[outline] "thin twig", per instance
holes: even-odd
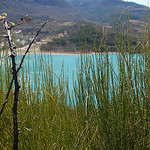
[[[10,29],[14,28],[20,25],[25,23],[27,21],[21,21],[21,22],[15,25],[10,27]]]
[[[22,65],[26,56],[29,51],[30,48],[39,34],[43,27],[51,20],[52,20],[51,16],[47,21],[46,20],[38,31],[37,33],[29,45],[25,53],[22,58],[19,66],[17,70],[17,74],[19,71],[22,67]]]
[[[9,90],[8,91],[4,102],[2,108],[0,112],[0,118],[1,116],[6,104],[8,101],[9,94],[11,90],[13,83],[13,78],[10,84]]]

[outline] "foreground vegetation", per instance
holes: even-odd
[[[61,76],[58,77],[53,71],[53,66],[50,59],[48,64],[46,64],[42,55],[40,60],[35,59],[32,64],[29,64],[23,68],[20,74],[20,79],[21,89],[19,95],[18,111],[19,141],[19,149],[36,149],[40,150],[51,149],[103,149],[126,149],[145,150],[150,148],[150,135],[149,131],[150,127],[150,116],[149,112],[150,108],[150,77],[149,73],[150,67],[150,60],[149,25],[147,22],[145,31],[142,37],[137,39],[137,44],[136,49],[142,53],[139,55],[134,55],[132,49],[132,41],[129,30],[126,34],[120,25],[116,25],[116,44],[118,51],[118,62],[116,70],[113,69],[112,64],[107,52],[108,48],[106,40],[107,40],[107,35],[103,35],[100,46],[98,48],[93,44],[94,48],[100,53],[92,55],[82,55],[81,59],[78,62],[78,74],[74,81],[72,92],[68,88],[68,83],[62,68]],[[12,149],[13,138],[12,109],[12,105],[13,93],[11,92],[8,103],[0,120],[0,149]],[[9,87],[11,79],[11,68],[10,61],[8,58],[1,54],[0,61],[0,97],[0,109],[5,98],[6,92]],[[30,65],[34,68],[39,68],[39,72],[31,73],[27,71]],[[106,55],[101,53],[101,47],[103,46],[106,50]],[[32,76],[36,76],[33,80]],[[41,78],[41,73],[43,73]]]

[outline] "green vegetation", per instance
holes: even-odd
[[[80,46],[82,41],[86,41],[86,45],[88,46],[92,46],[93,48],[93,42],[94,44],[96,37],[100,42],[100,40],[102,36],[101,34],[103,33],[98,33],[98,34],[97,38],[96,36],[97,32],[95,27],[88,25],[84,25],[80,27],[76,32],[71,35],[71,42],[77,45],[78,46]]]
[[[102,27],[94,26],[96,25],[86,24],[78,24],[80,25],[75,25],[70,29],[63,30],[59,30],[55,33],[59,34],[63,34],[65,30],[68,34],[68,35],[64,37],[56,38],[53,39],[52,42],[48,42],[47,44],[43,44],[41,47],[42,50],[47,51],[50,49],[47,47],[56,46],[63,46],[65,50],[65,46],[70,46],[70,52],[72,51],[71,46],[72,45],[77,48],[79,52],[81,48],[84,45],[85,50],[88,52],[89,50],[94,51],[94,46],[98,49],[101,40],[103,35]],[[110,31],[109,38],[115,37],[115,33],[111,33],[111,31]],[[109,39],[109,44],[112,45],[114,44],[110,41],[113,41],[113,39]],[[69,31],[72,30],[73,32]],[[73,27],[73,31],[72,29]]]
[[[51,42],[47,42],[47,44],[43,44],[41,47],[41,50],[44,51],[55,51],[56,47],[57,47],[67,50],[64,52],[73,52],[75,48],[77,52],[80,52],[81,48],[82,50],[84,46],[84,50],[87,52],[96,52],[99,50],[99,46],[103,40],[104,37],[104,35],[107,40],[108,51],[111,52],[117,52],[118,50],[116,46],[117,41],[116,36],[115,27],[109,26],[97,26],[93,24],[87,23],[84,23],[80,24],[76,24],[70,27],[66,28],[62,28],[56,31],[54,35],[54,37]],[[138,32],[137,30],[142,27],[140,27],[134,30],[135,27],[132,25],[133,32],[133,36],[129,35],[132,40],[131,39],[131,44],[134,50],[134,48],[138,44],[137,41],[137,37],[136,33]],[[126,25],[123,28],[124,34],[127,34],[128,31],[126,23],[127,25],[127,22],[122,22]],[[104,43],[101,46],[101,51],[104,52],[106,51]],[[128,42],[127,37],[128,36],[124,36],[126,46]],[[134,52],[137,53],[139,52],[136,48]]]
[[[118,50],[118,64],[117,66],[118,74],[112,69],[112,65],[107,52],[106,54],[82,55],[81,59],[78,63],[78,77],[74,81],[74,88],[72,94],[70,92],[68,88],[67,80],[64,76],[63,67],[61,76],[57,77],[53,71],[53,67],[50,59],[48,64],[45,63],[45,59],[42,55],[40,60],[34,59],[33,64],[29,64],[23,68],[20,77],[21,89],[19,94],[18,113],[18,125],[20,129],[19,134],[19,149],[35,149],[40,150],[59,149],[74,150],[97,149],[102,149],[106,150],[111,149],[118,150],[122,149],[145,150],[150,148],[150,96],[150,77],[149,73],[150,67],[150,49],[149,24],[147,24],[145,33],[143,33],[142,39],[136,39],[139,44],[135,47],[141,54],[135,56],[132,50],[132,41],[130,38],[130,32],[124,34],[122,25],[116,26],[116,46]],[[12,112],[12,104],[13,94],[11,92],[8,103],[0,120],[0,150],[12,149],[13,137]],[[0,81],[0,109],[1,107],[6,95],[6,91],[9,87],[11,79],[11,72],[10,59],[1,54],[0,57]],[[34,87],[31,81],[31,74],[25,70],[32,66],[34,68],[39,68],[39,72],[34,72]],[[100,42],[99,51],[101,51],[102,45],[108,51],[108,47],[106,41],[108,36],[104,35]],[[92,42],[96,39],[90,34],[96,34],[92,32],[89,32],[91,39],[88,40]],[[44,71],[42,78],[39,78],[41,73]],[[90,30],[88,26],[86,30]]]
[[[53,42],[48,42],[48,45],[57,45],[64,46],[68,43],[67,42],[66,40],[62,38],[57,38],[59,39],[54,39]]]

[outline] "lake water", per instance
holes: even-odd
[[[95,60],[97,54],[92,55],[92,54],[85,55],[61,54],[28,54],[27,57],[23,66],[24,71],[28,73],[28,77],[26,78],[30,78],[30,82],[34,85],[35,78],[41,78],[41,81],[44,75],[46,70],[45,68],[52,69],[54,73],[54,76],[59,78],[62,71],[63,70],[64,72],[64,77],[67,78],[68,78],[69,88],[72,91],[74,79],[77,77],[80,72],[80,66],[81,58],[84,59],[85,57],[88,58],[85,62],[83,59],[84,66],[85,65],[89,63],[89,61],[96,63]],[[114,74],[118,74],[118,58],[119,54],[113,53],[115,54],[107,54],[109,55],[104,54],[102,55],[103,59],[106,59],[106,55],[109,60],[110,63],[111,61],[114,72]],[[17,63],[18,65],[22,56],[18,56],[17,61]],[[136,58],[140,56],[137,54],[132,56],[134,60]],[[53,67],[51,67],[51,64],[53,64]]]
[[[45,69],[41,70],[40,68],[42,68],[39,66],[43,65],[51,68],[51,64],[53,64],[53,69],[52,69],[56,76],[60,77],[61,75],[60,76],[62,69],[64,72],[64,76],[68,79],[69,87],[71,90],[73,86],[73,78],[75,79],[80,71],[80,65],[81,56],[84,60],[84,57],[95,57],[95,55],[90,54],[86,55],[82,55],[74,54],[76,55],[70,54],[33,54],[29,54],[27,58],[23,66],[23,67],[25,70],[25,71],[29,72],[30,78],[32,79],[36,77],[34,75],[38,74],[40,72],[41,76],[44,73]],[[116,72],[117,72],[117,54],[108,54],[109,60],[113,63],[113,67]],[[18,58],[18,62],[19,64],[20,57]],[[107,55],[103,54],[103,58],[104,57]],[[63,70],[62,68],[63,66]]]

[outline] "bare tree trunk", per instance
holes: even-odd
[[[18,127],[17,112],[18,99],[19,91],[19,87],[20,89],[17,79],[17,75],[15,78],[15,86],[14,99],[14,103],[12,111],[13,111],[13,120],[14,134],[14,140],[13,149],[16,150],[18,149],[18,134],[19,130],[18,132]]]
[[[14,64],[13,69],[13,77],[15,86],[14,97],[14,104],[12,109],[13,113],[13,121],[14,135],[14,139],[13,148],[14,150],[18,150],[18,126],[17,113],[18,99],[19,94],[19,90],[20,86],[19,86],[17,73],[16,68],[16,64]]]
[[[13,45],[11,35],[11,28],[9,27],[7,22],[5,22],[5,26],[7,30],[8,36],[8,41],[11,52],[12,66],[12,71],[13,79],[15,87],[14,96],[14,103],[12,111],[13,111],[13,120],[14,136],[14,141],[13,148],[14,150],[18,150],[18,125],[17,121],[18,123],[17,116],[17,107],[18,103],[19,89],[20,87],[18,81],[17,71],[16,67],[15,54],[15,50],[14,52],[15,47]]]
[[[7,94],[5,101],[3,104],[2,109],[0,111],[0,118],[1,116],[3,111],[7,102],[8,102],[8,97],[13,84],[13,82],[15,86],[14,97],[14,102],[12,110],[13,112],[13,121],[14,135],[14,139],[13,148],[14,150],[18,150],[18,134],[19,132],[18,127],[17,110],[18,102],[19,92],[20,86],[18,82],[18,75],[17,75],[19,71],[22,67],[23,62],[25,58],[25,57],[29,51],[30,48],[33,43],[39,34],[41,30],[46,24],[48,22],[53,18],[49,18],[46,22],[45,21],[39,30],[38,29],[37,33],[30,44],[29,45],[26,51],[21,60],[20,64],[18,68],[16,67],[15,54],[15,46],[13,46],[12,38],[11,35],[11,31],[12,27],[9,26],[7,21],[3,19],[3,22],[7,31],[7,35],[5,35],[1,36],[8,39],[9,46],[11,53],[10,58],[11,56],[12,62],[12,73],[13,77],[8,91]],[[26,16],[26,19],[24,16],[24,20],[16,25],[14,27],[24,23],[25,21],[29,21],[32,19],[27,17],[29,16]]]

